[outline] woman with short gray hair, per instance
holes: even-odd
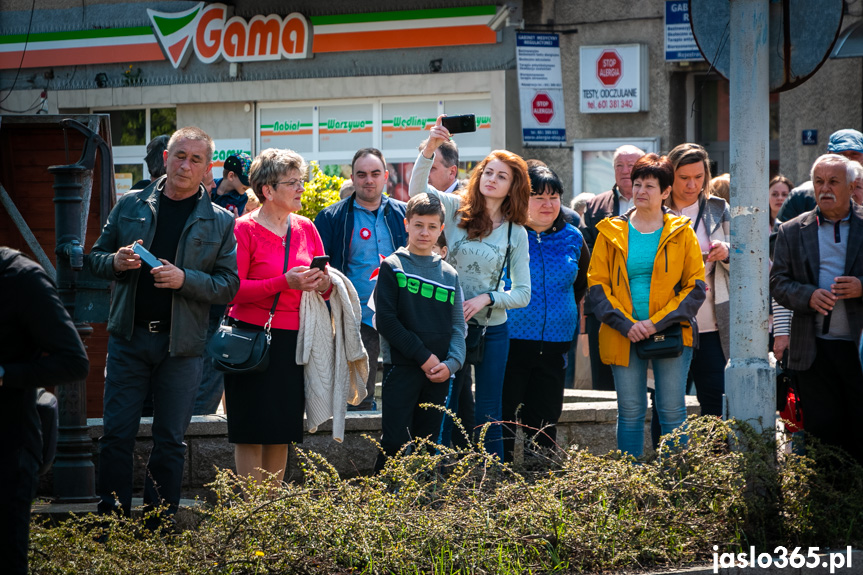
[[[311,220],[296,213],[302,208],[306,164],[301,155],[289,150],[271,148],[261,152],[248,170],[251,187],[262,204],[260,208],[237,219],[235,227],[240,288],[231,305],[228,321],[242,328],[261,331],[270,326],[271,339],[268,370],[256,373],[225,374],[225,387],[229,442],[235,444],[235,458],[238,475],[262,479],[261,470],[273,474],[279,482],[284,476],[289,444],[302,441],[305,402],[303,366],[296,363],[300,300],[304,291],[315,291],[327,298],[332,285],[327,271],[310,267],[313,257],[325,255],[321,238]],[[270,313],[276,297],[279,297],[274,313]]]

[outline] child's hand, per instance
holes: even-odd
[[[421,365],[421,368],[426,375],[429,376],[431,375],[431,370],[437,366],[441,363],[439,359],[435,354],[431,354],[424,364]]]
[[[441,383],[447,381],[451,377],[451,373],[448,367],[443,363],[438,363],[438,365],[434,366],[426,373],[429,380],[435,383]]]

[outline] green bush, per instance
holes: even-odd
[[[311,161],[309,167],[310,179],[304,186],[305,190],[302,199],[303,208],[298,213],[313,220],[321,210],[340,200],[339,192],[341,185],[346,179],[336,175],[328,175],[323,172],[316,161]]]
[[[638,463],[616,451],[600,457],[575,448],[560,453],[540,471],[519,472],[476,449],[436,453],[433,447],[390,459],[382,474],[343,480],[321,455],[299,451],[304,484],[285,484],[276,488],[240,479],[228,471],[221,472],[212,486],[215,504],[202,512],[198,526],[170,537],[144,531],[141,521],[100,519],[93,516],[72,519],[58,525],[34,524],[31,543],[31,569],[35,574],[254,573],[569,573],[667,566],[712,559],[714,544],[724,553],[756,546],[761,552],[777,545],[840,545],[860,543],[863,535],[860,495],[861,468],[844,460],[845,487],[824,484],[812,460],[792,455],[774,457],[774,449],[745,427],[711,418],[689,418],[685,428],[666,438],[657,457]],[[94,541],[102,532],[110,536],[105,544]]]

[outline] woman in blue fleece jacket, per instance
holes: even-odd
[[[503,420],[514,422],[517,416],[525,427],[525,434],[541,447],[550,447],[555,444],[557,423],[562,410],[566,356],[578,327],[579,315],[578,303],[586,292],[590,253],[580,231],[565,221],[560,209],[563,186],[557,175],[546,166],[533,165],[528,171],[531,183],[527,229],[528,234],[532,293],[529,306],[509,311],[510,344],[503,389]],[[514,442],[515,425],[504,425],[504,455],[506,461],[511,461]]]

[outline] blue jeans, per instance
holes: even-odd
[[[453,376],[450,380],[446,403],[446,407],[451,411],[456,414],[465,430],[470,435],[466,437],[459,429],[453,435],[454,423],[450,416],[445,415],[442,422],[440,435],[437,441],[440,445],[449,447],[452,442],[452,447],[466,448],[471,444],[474,425],[474,413],[473,384],[470,365],[466,365]]]
[[[496,326],[491,326],[486,330],[485,341],[484,358],[482,362],[474,366],[475,374],[475,423],[479,431],[486,422],[495,422],[489,428],[485,438],[484,446],[487,452],[498,455],[502,462],[504,457],[501,422],[503,413],[502,402],[502,395],[506,364],[509,351],[509,332],[507,323]]]
[[[104,513],[116,510],[115,495],[123,513],[130,513],[133,485],[133,455],[144,399],[152,392],[154,407],[152,430],[153,447],[147,465],[144,488],[144,505],[169,504],[169,512],[174,512],[179,505],[184,465],[185,448],[184,435],[190,422],[201,375],[201,357],[171,357],[168,351],[169,333],[150,333],[146,328],[135,326],[131,340],[111,336],[109,340],[103,414],[103,435],[100,439],[98,480],[99,512]]]
[[[617,433],[618,449],[639,458],[643,454],[645,421],[647,406],[647,371],[649,360],[639,359],[634,345],[630,345],[629,367],[612,365],[618,404]],[[681,425],[686,419],[685,392],[688,370],[692,356],[692,348],[685,346],[682,356],[675,358],[652,360],[656,391],[655,398],[662,434],[669,433]]]

